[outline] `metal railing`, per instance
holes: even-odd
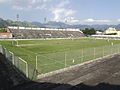
[[[115,44],[117,45],[110,45],[98,47],[89,48],[85,48],[80,50],[68,51],[64,52],[60,52],[45,54],[40,55],[42,54],[40,54],[36,55],[36,69],[37,69],[39,73],[45,73],[60,69],[68,67],[74,65],[82,63],[87,61],[92,60],[99,58],[101,58],[105,56],[110,55],[117,53],[119,53],[120,51],[120,44]]]
[[[99,58],[101,58],[105,56],[110,55],[117,53],[119,53],[120,51],[120,44],[114,44],[116,45],[110,44],[112,45],[102,46],[100,47],[86,48],[78,50],[74,50],[62,52],[51,53],[47,54],[37,54],[35,58],[35,56],[30,56],[30,59],[29,57],[27,58],[31,60],[33,64],[29,65],[26,61],[21,58],[17,56],[13,53],[9,51],[1,46],[0,47],[0,52],[5,55],[7,59],[21,71],[29,78],[33,80],[34,79],[36,79],[37,75],[38,74],[50,72],[56,70],[61,69],[74,65],[82,63],[88,61],[93,60]]]
[[[0,47],[0,51],[4,56],[5,54],[5,56],[7,59],[8,60],[17,68],[28,78],[32,80],[35,80],[37,77],[37,70],[34,68],[30,66],[32,65],[29,65],[26,61],[21,58],[17,56],[13,53],[10,51],[9,51],[5,48],[1,46]]]

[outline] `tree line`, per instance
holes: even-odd
[[[81,31],[85,34],[84,35],[88,36],[91,35],[96,34],[96,30],[93,28],[86,28],[83,30]]]

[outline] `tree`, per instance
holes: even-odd
[[[96,30],[93,28],[88,29],[90,28],[88,28],[84,28],[86,29],[81,31],[86,35],[86,36],[96,34]]]
[[[10,24],[8,22],[0,18],[0,28],[4,28],[8,26]]]

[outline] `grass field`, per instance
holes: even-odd
[[[25,60],[26,61],[30,64],[31,64],[31,66],[35,67],[36,63],[36,55],[37,57],[38,65],[37,65],[38,70],[40,73],[44,73],[52,71],[66,67],[77,64],[93,59],[101,57],[104,55],[108,55],[114,53],[119,52],[118,47],[119,49],[120,41],[118,40],[109,40],[84,38],[80,38],[82,39],[58,39],[40,40],[26,40],[10,41],[12,40],[6,41],[0,41],[0,44],[4,46],[8,50],[14,53],[18,56]],[[18,41],[18,46],[16,46],[17,44]],[[104,49],[104,52],[103,51]]]

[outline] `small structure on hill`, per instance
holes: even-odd
[[[107,29],[104,33],[106,35],[119,35],[120,37],[120,31],[118,31],[114,28],[111,27]]]
[[[103,33],[104,32],[98,31],[96,31],[96,35],[102,35]]]

